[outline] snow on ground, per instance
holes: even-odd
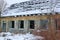
[[[8,32],[4,32],[0,33],[0,40],[39,40],[37,39],[43,40],[44,38],[40,36],[36,36],[32,34],[26,33],[28,34],[16,34]]]

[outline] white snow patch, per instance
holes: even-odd
[[[0,33],[0,40],[10,40],[8,39],[13,40],[36,40],[40,39],[40,40],[44,39],[44,37],[38,36],[36,36],[32,34],[26,33],[28,34],[15,34],[11,35],[13,34],[9,32],[4,32]],[[7,34],[9,36],[6,36]],[[4,34],[5,36],[3,36]]]

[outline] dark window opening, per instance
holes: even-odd
[[[24,21],[21,21],[20,28],[24,28]]]
[[[30,29],[34,29],[34,21],[32,19],[30,22]]]
[[[29,16],[28,14],[27,16]]]
[[[25,16],[24,14],[23,16]]]
[[[47,13],[44,14],[47,15]]]
[[[23,15],[18,15],[21,17]]]
[[[34,14],[37,15],[39,14]]]
[[[33,16],[33,14],[30,15]]]
[[[12,28],[14,28],[14,21],[12,21]]]
[[[52,13],[49,14],[52,15]]]
[[[42,15],[41,13],[40,15]]]
[[[19,15],[16,16],[19,17]]]
[[[58,14],[57,11],[56,14]]]

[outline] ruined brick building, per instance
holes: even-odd
[[[58,40],[60,39],[59,35],[60,33],[59,29],[60,31],[60,0],[30,0],[32,1],[28,1],[19,3],[13,4],[9,7],[6,8],[1,15],[1,19],[0,17],[1,23],[1,28],[2,30],[0,31],[5,31],[16,32],[17,31],[18,32],[23,32],[23,33],[27,32],[31,32],[32,34],[33,30],[34,30],[38,28],[38,26],[40,30],[42,35],[47,35],[45,36],[50,35],[48,38],[51,37],[53,37],[54,40],[56,38]],[[35,27],[35,25],[36,25],[36,26]],[[15,30],[15,31],[14,31],[14,30]]]

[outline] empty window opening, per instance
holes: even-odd
[[[42,15],[41,13],[40,15]]]
[[[39,14],[34,14],[37,15]]]
[[[52,15],[52,13],[49,14]]]
[[[14,21],[12,21],[12,28],[14,28]]]
[[[57,11],[56,14],[58,14]]]
[[[19,21],[19,28],[24,28],[24,21]]]
[[[29,16],[28,14],[27,16]]]
[[[19,17],[19,15],[16,16]]]
[[[47,13],[44,14],[47,15]]]
[[[32,20],[30,20],[30,29],[34,29],[34,21]]]
[[[31,14],[32,17],[34,14]]]
[[[25,16],[24,14],[23,16]]]
[[[20,17],[22,16],[21,14]]]

